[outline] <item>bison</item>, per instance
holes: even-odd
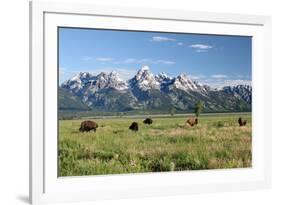
[[[131,129],[131,130],[136,132],[137,130],[138,132],[138,123],[137,122],[133,122],[130,126],[129,129]]]
[[[189,118],[186,122],[186,124],[191,126],[192,128],[193,126],[198,124],[198,119],[196,118]]]
[[[246,124],[246,120],[244,120],[240,117],[239,116],[238,122],[240,127],[243,126],[247,125]]]
[[[88,132],[92,130],[94,130],[95,133],[97,128],[98,128],[98,124],[97,123],[93,121],[87,120],[88,121],[83,121],[80,126],[79,131],[82,132],[86,132],[84,131]]]
[[[152,122],[153,122],[151,118],[147,118],[142,122],[145,124],[152,124]]]

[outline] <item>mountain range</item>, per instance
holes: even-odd
[[[141,110],[145,110],[169,112],[172,109],[185,112],[193,112],[195,104],[199,101],[204,101],[204,112],[238,112],[251,111],[252,93],[252,87],[248,85],[226,86],[221,89],[217,89],[194,81],[185,74],[181,74],[175,77],[171,77],[163,72],[157,75],[153,75],[148,66],[144,66],[137,72],[135,76],[127,81],[122,80],[114,70],[108,74],[103,72],[97,75],[87,72],[80,72],[72,78],[62,83],[59,89],[59,111],[69,110],[73,111],[98,110],[106,112],[121,112]]]

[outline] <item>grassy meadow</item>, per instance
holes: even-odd
[[[185,125],[187,117],[182,116],[158,117],[152,117],[153,121],[152,125],[142,124],[143,118],[116,118],[94,119],[99,125],[97,132],[79,132],[80,123],[84,120],[59,120],[59,176],[71,176],[94,175],[129,173],[170,171],[192,170],[251,167],[252,159],[252,137],[251,114],[243,114],[239,115],[235,114],[203,115],[199,117],[199,125],[192,127]],[[139,132],[134,132],[127,129],[133,121],[139,122]],[[237,122],[239,116],[244,117],[247,121],[247,125],[240,128]]]

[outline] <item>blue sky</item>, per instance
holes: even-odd
[[[242,84],[251,84],[251,46],[251,37],[190,34],[186,34],[151,32],[118,31],[108,30],[85,29],[59,28],[59,81],[61,83],[70,78],[78,72],[86,71],[95,73],[115,71],[119,73],[120,77],[126,80],[134,76],[137,71],[144,65],[148,65],[153,74],[164,72],[171,76],[176,76],[182,73],[185,73],[195,80],[215,87],[220,87],[225,85]]]

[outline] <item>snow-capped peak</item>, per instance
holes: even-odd
[[[129,81],[129,82],[132,88],[136,86],[142,90],[156,89],[160,89],[160,83],[156,81],[156,80],[154,76],[149,69],[149,67],[147,66],[143,66],[137,73],[134,78]]]
[[[119,77],[117,73],[113,71],[114,72],[112,72],[108,74],[104,72],[99,73],[101,74],[95,75],[88,72],[81,72],[79,73],[69,80],[62,84],[62,87],[70,89],[72,92],[77,93],[81,93],[85,92],[82,90],[88,90],[88,92],[94,93],[101,89],[108,88],[112,88],[118,90],[123,90],[128,89],[126,82],[122,81]]]
[[[140,69],[140,71],[149,70],[150,70],[149,66],[146,65],[144,66]]]
[[[163,72],[162,72],[157,75],[163,78],[168,78],[167,74]]]
[[[144,66],[137,72],[136,77],[136,79],[139,80],[142,78],[154,78],[153,74],[151,73],[149,68],[148,66]]]
[[[118,73],[114,71],[113,71],[109,73],[108,77],[108,81],[109,87],[115,88],[115,89],[119,90],[123,90],[128,89],[128,87],[127,83],[120,78]]]
[[[192,80],[188,78],[187,74],[180,74],[180,75],[176,77],[174,84],[175,87],[179,89],[186,90],[184,91],[192,90],[196,90],[198,88],[198,84],[196,85]]]
[[[163,72],[162,72],[157,75],[155,77],[158,82],[169,81],[171,81],[173,78],[169,76],[165,73]]]
[[[62,84],[62,87],[69,88],[74,92],[78,92],[83,86],[85,84],[89,82],[87,81],[93,77],[93,75],[88,72],[81,72],[77,74],[73,76],[73,77]]]
[[[249,103],[251,103],[252,99],[252,86],[244,84],[245,85],[243,85],[239,84],[241,85],[230,86],[226,86],[222,88],[222,91],[227,92],[225,93],[231,94],[237,97],[241,97],[244,100]]]

